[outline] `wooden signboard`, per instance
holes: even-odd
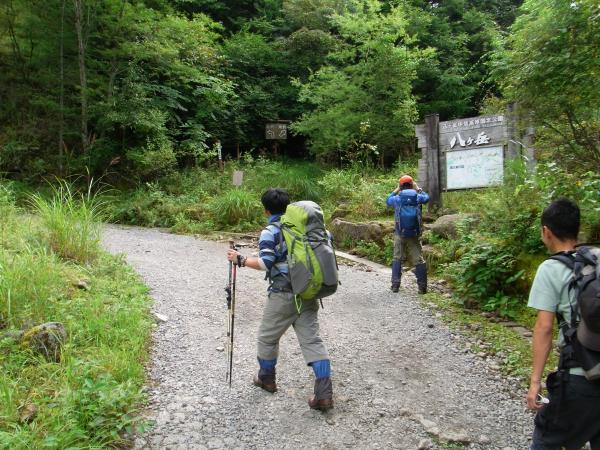
[[[508,139],[506,119],[504,115],[493,115],[442,122],[439,126],[439,145],[441,186],[443,190],[467,189],[491,186],[501,184],[503,179],[505,151]]]
[[[518,153],[514,151],[514,126],[508,123],[507,116],[502,114],[490,115],[440,122],[437,114],[425,117],[425,124],[415,126],[418,147],[422,150],[422,157],[419,161],[417,180],[419,184],[431,195],[430,209],[438,209],[441,205],[441,191],[487,187],[501,184],[504,176],[504,159],[516,157]]]
[[[287,140],[287,123],[267,123],[265,127],[265,138],[268,140]]]

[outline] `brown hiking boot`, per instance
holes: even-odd
[[[253,380],[253,384],[258,387],[259,387],[268,392],[273,393],[277,391],[277,387],[275,379],[275,371],[268,371],[260,368],[258,375],[255,376]]]
[[[333,399],[325,399],[317,400],[315,396],[313,396],[309,399],[308,403],[310,408],[313,409],[322,411],[326,411],[332,408],[333,408]]]
[[[315,379],[314,394],[309,400],[308,403],[310,408],[322,411],[326,411],[330,409],[334,406],[332,395],[332,383],[330,377]]]

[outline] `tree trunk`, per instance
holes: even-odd
[[[28,80],[27,71],[26,73],[25,66],[26,66],[25,59],[21,50],[17,37],[15,30],[15,25],[17,13],[15,11],[14,6],[12,0],[7,6],[7,24],[8,32],[10,36],[11,40],[11,44],[15,61],[19,62],[19,68],[21,72],[22,76],[24,80]]]
[[[59,175],[64,176],[63,166],[64,152],[64,29],[65,7],[65,0],[62,0],[61,11],[61,20],[60,43],[60,54],[59,58],[60,72],[60,82],[59,107],[60,111],[59,116],[59,138],[58,143],[59,149]]]
[[[88,108],[87,103],[87,80],[85,58],[86,46],[83,33],[83,0],[74,0],[75,12],[75,22],[78,44],[78,56],[80,83],[81,124],[80,125],[80,130],[83,155],[88,156],[89,139],[87,121]]]
[[[118,25],[114,38],[115,38],[113,50],[114,50],[111,60],[111,69],[109,75],[108,90],[107,88],[108,99],[111,100],[113,96],[114,91],[114,87],[119,70],[119,63],[117,59],[116,50],[118,47],[118,39],[122,30],[122,22],[126,1],[124,0],[121,3],[119,14]]]

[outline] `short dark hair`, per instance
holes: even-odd
[[[567,198],[558,198],[545,208],[541,217],[541,225],[549,228],[550,230],[558,239],[563,241],[569,239],[577,240],[580,226],[580,211],[578,205],[573,201]]]
[[[264,209],[268,211],[273,214],[283,214],[285,211],[287,206],[290,202],[288,193],[286,190],[279,188],[271,188],[262,194],[261,201]]]
[[[413,184],[411,183],[404,183],[401,185],[401,189],[413,189]]]

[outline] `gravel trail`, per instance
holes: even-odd
[[[533,420],[512,380],[503,380],[490,362],[465,351],[465,342],[416,300],[416,287],[411,274],[404,277],[400,295],[390,292],[388,276],[356,266],[340,265],[341,286],[335,296],[323,300],[325,309],[321,311],[321,333],[332,357],[335,409],[325,414],[309,410],[306,401],[312,390],[312,370],[304,364],[293,330],[289,330],[282,340],[278,369],[278,393],[269,394],[253,386],[251,380],[256,369],[255,340],[266,292],[264,273],[243,268],[238,271],[233,384],[231,390],[225,382],[227,355],[224,351],[227,317],[224,288],[227,281],[226,244],[165,233],[160,230],[110,226],[105,229],[103,240],[105,246],[111,253],[124,253],[128,262],[141,274],[155,301],[154,311],[168,316],[168,321],[159,324],[154,333],[151,361],[148,369],[150,402],[147,415],[155,424],[134,442],[137,449],[296,449],[313,448],[336,449],[386,449],[449,448],[444,439],[466,442],[463,448],[526,450]],[[249,254],[255,250],[245,248],[242,253]]]

